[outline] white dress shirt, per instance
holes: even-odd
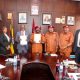
[[[8,41],[9,43],[10,41],[10,40],[9,36],[5,33],[4,35],[5,35]]]
[[[80,31],[78,34],[77,46],[78,47],[80,47]]]

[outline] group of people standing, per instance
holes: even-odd
[[[33,33],[29,36],[25,29],[25,25],[21,25],[20,27],[20,31],[18,32],[17,33],[15,39],[15,40],[17,43],[17,47],[18,53],[27,53],[28,47],[29,49],[28,44],[30,41],[31,45],[32,56],[34,60],[37,54],[41,59],[42,57],[42,53],[43,49],[42,46],[44,43],[45,47],[45,49],[44,47],[46,53],[49,54],[56,54],[57,50],[59,52],[62,57],[64,57],[69,58],[70,54],[72,51],[72,46],[74,41],[74,37],[72,32],[70,32],[69,26],[65,26],[64,25],[63,30],[59,35],[56,31],[55,33],[55,27],[53,26],[48,26],[48,31],[44,34],[41,33],[41,27],[36,26],[35,29],[34,33]],[[0,54],[2,53],[6,53],[6,50],[8,50],[10,46],[9,45],[10,39],[7,34],[7,28],[5,27],[3,27],[3,34],[0,35]],[[21,40],[23,40],[22,44],[21,41]],[[25,37],[22,37],[23,36]]]
[[[61,56],[64,57],[68,58],[69,57],[71,52],[72,52],[72,46],[74,39],[73,34],[70,32],[69,27],[70,26],[64,26],[63,28],[63,32],[59,34],[61,35],[58,35],[57,31],[56,33],[54,29],[56,28],[53,26],[48,26],[48,32],[46,34],[42,34],[41,33],[40,27],[36,27],[35,29],[35,33],[32,34],[30,38],[30,42],[32,43],[32,54],[34,55],[39,54],[41,58],[42,54],[42,46],[43,42],[45,45],[45,52],[48,54],[57,54],[55,53],[59,50]],[[34,42],[34,38],[35,34],[41,34],[41,39],[40,42],[41,43],[38,43]]]
[[[61,56],[69,58],[67,57],[69,57],[71,52],[72,52],[72,46],[74,39],[73,34],[70,32],[69,27],[70,26],[65,26],[63,27],[63,31],[59,36],[57,32],[55,32],[55,27],[53,26],[48,26],[48,32],[47,30],[46,34],[42,34],[41,31],[41,27],[36,26],[35,28],[35,32],[30,35],[30,39],[29,40],[28,35],[26,31],[25,30],[25,26],[21,26],[20,29],[19,33],[18,31],[16,35],[16,40],[19,44],[17,46],[18,52],[21,53],[22,53],[22,48],[23,50],[26,54],[28,47],[28,42],[30,42],[32,46],[31,48],[32,48],[31,52],[32,50],[32,56],[35,60],[36,55],[39,55],[40,59],[42,57],[42,53],[43,49],[42,45],[44,44],[45,45],[45,49],[44,47],[46,53],[49,54],[57,54],[55,53],[59,50]],[[27,44],[23,46],[21,45],[20,44],[20,35],[22,35],[22,31],[24,35],[25,34],[27,38],[26,37],[27,43]]]

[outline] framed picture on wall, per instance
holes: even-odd
[[[66,20],[66,17],[64,16],[62,16],[61,21],[62,24],[65,24]]]
[[[50,25],[52,22],[52,15],[48,13],[43,13],[42,16],[42,24],[46,25]]]
[[[67,16],[67,25],[75,25],[75,17],[73,16]]]
[[[31,5],[31,15],[39,15],[39,6],[37,5]]]
[[[18,16],[18,23],[22,24],[20,23],[24,24],[27,23],[27,13],[23,12],[21,13],[19,13]]]
[[[10,12],[8,12],[7,16],[8,17],[6,18],[11,20],[13,16],[11,15],[14,15]]]

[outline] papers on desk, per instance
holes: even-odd
[[[8,61],[12,63],[14,62],[14,58],[9,58],[4,61]]]
[[[2,69],[6,67],[7,66],[5,66],[1,64],[0,65],[0,69]]]
[[[52,53],[53,54],[47,53],[43,54],[46,56],[58,57],[57,56],[59,55]]]
[[[20,38],[20,45],[27,45],[27,39],[26,35],[21,35]]]
[[[69,61],[66,60],[63,60],[64,65],[65,64],[69,64],[67,65],[71,64],[75,65],[77,63],[73,60],[71,61],[67,60]]]
[[[68,61],[68,64],[74,64],[75,66],[76,62],[74,61]]]
[[[74,60],[68,61],[70,60],[63,60],[64,65],[67,67],[71,68],[72,69],[76,69],[76,65],[75,67],[76,63]]]
[[[36,43],[40,43],[41,39],[41,34],[34,34],[34,42]]]
[[[73,77],[75,79],[73,80],[77,80],[80,79],[80,73],[68,73],[68,74],[70,78]]]
[[[59,55],[55,54],[50,54],[50,56],[58,57],[57,56]]]
[[[69,67],[71,69],[77,69],[76,62],[74,61],[68,61]]]

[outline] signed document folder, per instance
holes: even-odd
[[[36,43],[40,43],[41,39],[41,34],[34,34],[34,42]]]
[[[24,34],[23,36],[20,36],[20,45],[27,45],[27,38]]]

